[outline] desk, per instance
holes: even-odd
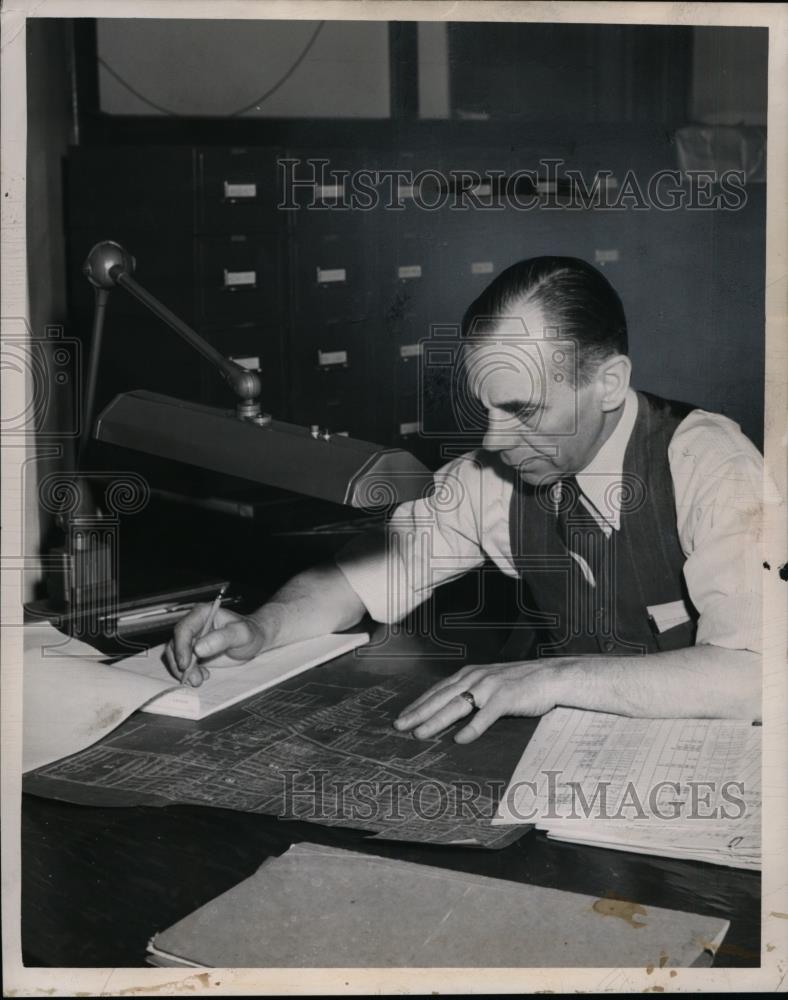
[[[23,796],[22,940],[26,964],[57,966],[143,966],[148,938],[253,873],[266,857],[280,854],[292,843],[305,840],[469,872],[599,896],[614,895],[641,903],[725,917],[732,924],[714,965],[721,966],[758,966],[760,959],[760,876],[756,873],[709,865],[554,842],[532,831],[501,851],[365,840],[362,832],[239,812],[193,806],[92,808]],[[418,672],[426,685],[458,668],[459,664],[428,658],[425,640],[410,640],[410,657],[401,643],[396,661],[358,660],[349,655],[320,668],[322,679],[365,675],[378,680],[382,671]],[[512,767],[520,752],[513,747]]]

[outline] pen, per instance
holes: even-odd
[[[194,602],[186,604],[180,604],[151,608],[140,611],[118,615],[118,621],[125,624],[130,622],[163,616],[189,610],[194,607]]]
[[[195,642],[204,637],[207,633],[213,629],[217,612],[220,606],[224,594],[227,588],[226,582],[221,588],[210,608],[208,616]],[[195,665],[196,657],[193,650],[191,662],[185,671],[180,681],[181,685],[185,684],[188,676]]]

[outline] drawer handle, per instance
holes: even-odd
[[[228,200],[247,199],[255,199],[257,196],[257,187],[256,183],[235,183],[224,181],[223,186],[224,194],[224,198]]]
[[[227,269],[223,269],[223,284],[224,288],[229,289],[240,287],[255,287],[257,283],[256,271],[230,271]]]
[[[318,350],[318,362],[319,366],[324,368],[340,366],[347,366],[348,362],[348,352],[344,350],[326,351]]]

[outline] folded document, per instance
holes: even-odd
[[[298,844],[277,858],[268,858],[253,876],[154,937],[148,946],[148,963],[156,966],[253,968],[320,967],[390,968],[395,967],[648,967],[708,965],[729,927],[728,920],[638,904],[612,896],[599,898],[311,844]]]

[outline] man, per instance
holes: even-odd
[[[488,556],[509,576],[522,577],[528,596],[507,648],[507,662],[465,668],[432,687],[402,712],[395,725],[424,739],[469,716],[455,738],[461,744],[478,738],[500,715],[540,715],[559,705],[637,716],[760,718],[760,578],[761,456],[730,419],[631,390],[625,316],[618,295],[598,271],[576,258],[542,257],[524,261],[505,270],[470,307],[463,322],[466,399],[487,411],[487,430],[481,450],[458,458],[436,473],[434,495],[397,507],[382,538],[365,536],[340,553],[335,563],[299,574],[249,618],[222,609],[214,630],[194,644],[208,610],[197,607],[177,627],[168,654],[171,671],[180,677],[194,654],[204,661],[222,652],[241,662],[268,647],[354,626],[368,612],[378,621],[397,621],[430,595],[435,586],[479,566]]]

